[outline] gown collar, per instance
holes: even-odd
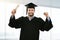
[[[27,16],[27,17],[29,20],[30,22],[34,17],[35,16],[29,17],[31,16]]]

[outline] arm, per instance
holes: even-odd
[[[23,21],[21,21],[22,19],[23,18],[15,19],[15,16],[11,16],[9,22],[9,24],[8,25],[13,28],[21,28],[22,24],[21,22]]]
[[[17,7],[14,9],[13,9],[11,13],[13,15],[10,17],[9,24],[8,25],[13,28],[22,28],[20,27],[21,25],[20,20],[22,19],[18,18],[20,19],[15,19],[15,17],[16,11],[19,6],[18,4]],[[20,23],[20,24],[19,25],[19,23]]]
[[[44,29],[45,31],[49,31],[53,26],[52,22],[50,17],[48,17],[47,19],[46,17],[45,26],[44,24]]]
[[[42,31],[46,30],[44,31],[48,31],[53,27],[52,22],[50,18],[48,19],[47,17],[45,22],[44,20],[40,18],[40,30]]]
[[[51,19],[48,14],[48,12],[44,12],[44,14],[46,17],[46,19],[44,29],[47,31],[49,31],[53,26]]]

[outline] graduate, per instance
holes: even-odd
[[[20,39],[18,40],[39,40],[39,30],[44,31],[48,31],[53,27],[51,19],[48,15],[48,12],[44,12],[45,18],[46,16],[46,21],[45,21],[41,18],[40,17],[38,18],[34,16],[35,8],[36,7],[38,6],[33,3],[30,3],[24,6],[28,7],[27,8],[26,12],[27,10],[27,15],[29,15],[25,17],[23,16],[17,19],[15,19],[16,9],[13,9],[11,13],[12,13],[12,14],[9,21],[9,26],[12,28],[17,28],[15,29],[20,28],[21,28],[20,37]]]

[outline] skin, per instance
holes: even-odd
[[[35,9],[33,8],[28,8],[27,13],[29,14],[27,15],[31,17],[34,16]]]
[[[44,14],[47,18],[48,16],[48,12],[44,12]]]
[[[16,13],[16,9],[13,9],[11,13],[12,13],[12,15],[13,17]]]
[[[34,16],[35,9],[33,8],[28,8],[27,13],[29,14],[27,15],[31,17]],[[16,13],[16,9],[13,9],[11,13],[12,13],[13,17]],[[48,12],[44,12],[44,14],[47,18],[48,16]]]

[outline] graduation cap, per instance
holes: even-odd
[[[34,8],[38,6],[33,3],[28,3],[30,4],[24,5],[28,8]]]
[[[29,3],[29,4],[24,5],[28,8],[26,9],[31,8],[33,8],[36,9],[34,8],[38,6],[33,3]],[[26,10],[26,12],[27,12],[27,11]]]

